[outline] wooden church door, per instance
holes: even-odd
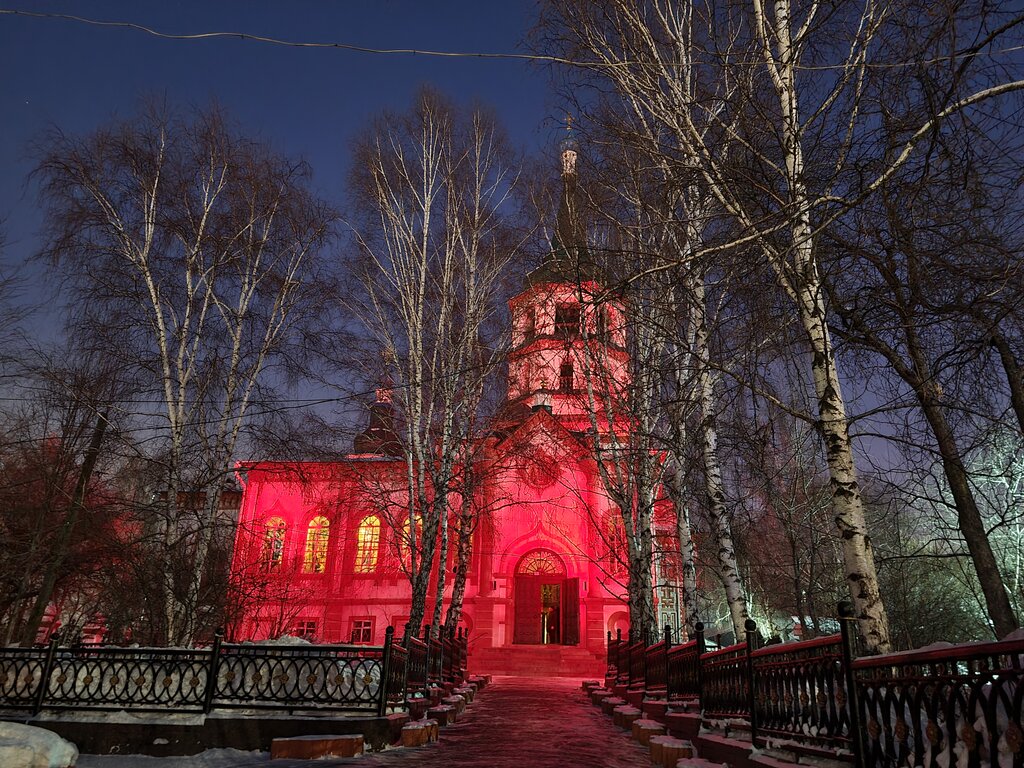
[[[542,578],[537,576],[521,575],[515,577],[514,592],[514,637],[513,642],[517,644],[540,644],[542,640],[541,604]]]
[[[564,581],[562,588],[562,610],[563,624],[561,641],[563,645],[578,645],[580,641],[579,632],[579,578],[569,578]]]

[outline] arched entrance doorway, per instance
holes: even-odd
[[[576,578],[566,578],[566,569],[560,558],[550,550],[536,549],[523,556],[516,567],[514,590],[514,644],[546,644],[579,645],[579,584]]]

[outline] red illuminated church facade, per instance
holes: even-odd
[[[479,447],[475,472],[480,481],[474,506],[481,511],[473,537],[462,622],[476,658],[526,646],[560,646],[595,662],[604,658],[607,631],[628,630],[618,513],[605,492],[591,450],[593,430],[589,403],[629,381],[623,305],[613,300],[597,304],[584,298],[600,293],[596,281],[563,278],[558,259],[572,241],[580,242],[571,209],[575,196],[575,147],[567,143],[562,150],[564,195],[551,257],[527,277],[524,290],[511,300],[512,336],[508,359],[506,401],[494,428]],[[397,455],[388,393],[382,390],[371,410],[369,428],[355,439],[355,452],[343,460],[321,463],[245,463],[239,469],[244,488],[233,565],[234,577],[251,586],[235,636],[260,640],[286,632],[305,635],[321,642],[381,642],[388,625],[401,632],[409,616],[410,586],[404,568],[409,559],[405,459]],[[586,372],[601,367],[600,386],[587,387]]]

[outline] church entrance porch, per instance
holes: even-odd
[[[579,645],[579,584],[576,578],[566,578],[564,565],[554,553],[547,550],[534,550],[523,557],[517,566],[514,584],[514,622],[513,643],[532,645]]]

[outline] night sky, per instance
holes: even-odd
[[[564,107],[549,88],[549,73],[544,67],[514,60],[447,59],[409,55],[378,55],[331,49],[300,49],[232,39],[193,41],[165,40],[125,28],[102,28],[71,21],[0,15],[0,218],[6,242],[0,257],[8,265],[23,264],[39,247],[40,218],[35,188],[25,179],[32,167],[28,145],[50,126],[75,134],[87,132],[116,116],[131,115],[143,96],[166,97],[171,104],[204,106],[215,100],[224,107],[245,133],[266,139],[281,152],[304,157],[313,166],[315,186],[328,198],[339,202],[343,194],[351,139],[383,108],[406,109],[419,86],[429,83],[463,104],[478,101],[495,108],[516,145],[530,151],[557,140]],[[79,15],[94,19],[130,21],[170,33],[235,31],[300,41],[339,42],[375,47],[484,52],[521,52],[536,13],[532,2],[343,0],[94,1],[88,2],[15,0],[3,8]],[[53,317],[41,312],[33,324],[36,334],[46,336],[57,327]],[[29,267],[30,294],[41,295],[42,282],[36,267]]]

